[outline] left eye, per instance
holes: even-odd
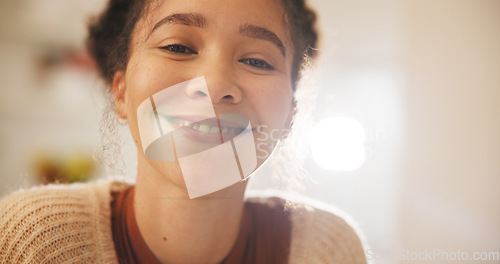
[[[162,47],[160,47],[160,49],[169,51],[170,52],[184,54],[198,54],[190,48],[186,46],[178,44],[172,44],[174,45],[169,45]]]
[[[245,59],[238,61],[240,62],[251,66],[257,68],[268,70],[274,70],[274,67],[270,65],[270,64],[263,60],[250,58],[251,59]]]

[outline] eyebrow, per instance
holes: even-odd
[[[159,28],[165,25],[171,24],[175,24],[205,28],[207,25],[207,21],[206,17],[202,14],[198,13],[177,13],[165,17],[155,24],[149,35],[150,35]],[[279,49],[284,57],[286,53],[286,49],[283,43],[275,33],[265,28],[249,24],[245,24],[240,27],[239,33],[246,37],[268,41],[272,43]]]
[[[258,39],[271,42],[272,43],[279,48],[284,57],[286,53],[286,49],[283,43],[276,34],[269,30],[265,28],[253,25],[245,24],[240,27],[240,34],[247,37]]]
[[[182,25],[198,27],[202,28],[206,27],[207,23],[207,20],[205,16],[201,14],[197,13],[177,13],[168,16],[164,18],[157,23],[156,23],[151,32],[152,33],[162,26],[169,24],[178,24]]]

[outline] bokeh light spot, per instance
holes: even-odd
[[[365,161],[366,157],[366,153],[364,145],[365,135],[365,130],[362,124],[356,120],[348,117],[330,117],[321,120],[313,130],[311,141],[311,149],[313,157],[318,165],[325,169],[335,171],[353,171],[359,169]]]

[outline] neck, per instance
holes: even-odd
[[[151,251],[161,263],[219,263],[228,255],[236,241],[240,226],[244,205],[243,198],[246,182],[239,183],[209,195],[194,199],[189,199],[185,187],[179,186],[169,181],[165,175],[161,175],[154,168],[138,165],[137,183],[135,188],[134,205],[135,215],[141,235]]]

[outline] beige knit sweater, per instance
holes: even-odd
[[[54,185],[34,188],[27,191],[20,191],[5,198],[0,201],[0,263],[118,263],[114,247],[110,224],[111,220],[110,203],[112,190],[119,190],[127,186],[122,183],[111,181],[103,181],[84,184]],[[352,227],[342,218],[329,211],[321,210],[307,205],[291,210],[292,224],[292,235],[290,259],[290,263],[366,263],[365,256],[361,240]],[[266,197],[250,198],[262,203],[266,203]]]

